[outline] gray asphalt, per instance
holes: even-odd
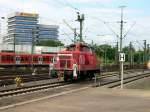
[[[71,93],[61,95],[57,97],[52,98],[48,98],[44,100],[34,102],[6,109],[2,110],[0,110],[0,112],[150,112],[150,91],[136,90],[130,90],[126,89],[122,90],[118,89],[114,89],[96,88],[91,88],[90,86],[90,88],[83,90]]]

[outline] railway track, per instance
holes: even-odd
[[[115,76],[119,77],[119,72],[108,72],[107,74],[107,72],[103,74],[102,73],[101,78],[106,78]],[[131,70],[128,70],[124,71],[125,76],[126,75],[131,73],[135,73],[135,69]],[[143,71],[143,69],[136,69],[136,73],[137,72]]]
[[[16,88],[8,90],[4,90],[0,91],[0,98],[2,98],[14,96],[21,95],[23,94],[36,92],[45,90],[47,89],[59,87],[67,85],[72,84],[72,82],[67,82],[61,81],[57,82],[58,81],[50,83],[45,84],[37,85],[26,87],[20,88]],[[126,84],[130,82],[132,82],[136,80],[142,79],[143,78],[148,77],[150,76],[150,72],[146,72],[144,73],[141,72],[140,74],[132,76],[131,76],[124,78],[124,84]],[[103,87],[112,88],[120,86],[120,80],[118,79],[114,79],[116,80],[113,80],[106,82],[101,83],[102,88]],[[135,73],[132,71],[128,71],[128,73]],[[106,78],[106,76],[104,77],[100,77],[101,79]],[[113,78],[113,75],[112,76]]]
[[[5,69],[7,70],[0,70],[0,85],[1,87],[4,86],[15,84],[15,81],[14,80],[16,76],[20,76],[23,80],[23,83],[27,82],[31,82],[37,80],[35,81],[50,79],[49,75],[48,74],[48,70],[41,70],[41,71],[39,70],[35,73],[37,74],[33,76],[31,70],[28,71],[26,70],[21,71],[23,70],[16,70],[18,71],[13,70],[9,70]],[[102,76],[105,77],[112,77],[112,73],[114,76],[117,76],[117,72],[112,72],[110,73],[104,72],[108,75],[106,76]],[[133,70],[128,70],[128,72],[131,71]]]
[[[20,95],[30,93],[41,91],[48,89],[53,88],[59,87],[71,84],[71,82],[70,82],[58,81],[60,82],[56,82],[39,85],[33,86],[28,87],[18,88],[7,90],[0,91],[0,99],[4,98],[9,97]]]
[[[144,73],[143,73],[136,75],[128,77],[126,77],[124,78],[124,82],[122,83],[127,84],[134,81],[148,77],[150,77],[150,72],[146,72]],[[102,87],[111,88],[115,88],[120,86],[120,81],[122,80],[118,79],[117,80],[113,80],[108,82],[102,83],[101,84]]]
[[[54,79],[51,77],[47,74],[39,74],[34,76],[30,74],[25,74],[27,75],[22,75],[21,77],[23,81],[23,83],[25,83],[35,81],[45,80]],[[15,81],[14,80],[16,76],[9,76],[11,77],[7,76],[5,77],[0,77],[0,86],[4,86],[5,84],[5,86],[15,84]]]
[[[53,78],[49,76],[48,73],[41,73],[43,74],[38,74],[34,75],[34,76],[30,74],[26,74],[20,75],[23,80],[23,84],[24,83],[35,81],[46,80],[52,79]],[[12,75],[10,74],[8,75],[0,75],[0,85],[1,87],[9,85],[15,84],[14,78],[15,80],[16,75]],[[117,72],[107,72],[109,73],[105,72],[104,72],[101,77],[104,78],[113,77],[114,76],[119,77],[119,73]],[[127,74],[131,73],[136,72],[134,71],[136,70],[128,70],[123,73]],[[137,69],[136,71],[142,71],[141,70],[141,69]]]

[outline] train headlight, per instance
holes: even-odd
[[[58,62],[59,61],[59,57],[56,57],[56,61]]]
[[[55,63],[59,62],[59,57],[54,57],[53,59],[53,63]]]
[[[147,67],[150,71],[150,59],[147,63]]]

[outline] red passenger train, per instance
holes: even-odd
[[[58,52],[58,53],[55,59],[54,66],[55,71],[59,74],[63,74],[64,76],[64,80],[66,81],[71,79],[75,79],[79,78],[82,79],[87,78],[85,77],[91,78],[95,75],[94,74],[100,71],[98,64],[96,60],[96,58],[95,54],[91,49],[90,47],[89,47],[85,44],[78,42],[73,44],[72,44],[66,48],[66,50]]]
[[[34,55],[30,54],[21,53],[7,52],[0,52],[0,66],[6,67],[13,66],[27,66],[33,64],[35,66],[42,66],[46,65],[47,66],[52,62],[53,58],[56,54],[32,54]],[[32,55],[33,57],[33,62],[32,59]]]

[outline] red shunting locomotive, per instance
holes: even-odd
[[[54,70],[59,74],[60,72],[63,73],[64,77],[65,82],[66,81],[74,79],[78,79],[93,78],[95,73],[98,73],[100,69],[99,68],[97,65],[96,57],[94,52],[92,51],[90,47],[83,43],[79,42],[72,44],[66,48],[66,50],[58,52],[57,56],[55,58],[54,66]]]

